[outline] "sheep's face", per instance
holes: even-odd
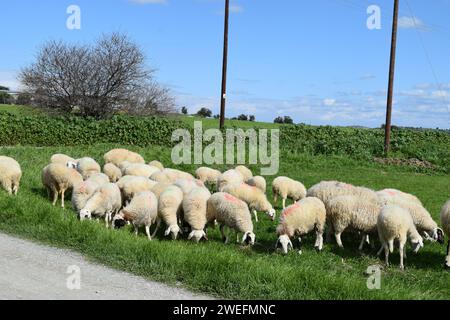
[[[411,240],[411,245],[413,249],[413,252],[416,253],[423,247],[424,247],[423,240],[421,237],[419,239],[415,239]]]
[[[255,241],[255,234],[252,232],[246,232],[243,237],[242,239],[242,243],[248,245],[254,245]]]
[[[165,232],[165,236],[171,235],[173,240],[176,240],[178,236],[179,233],[183,233],[182,232],[178,225],[175,225],[168,227]]]
[[[275,209],[271,208],[266,214],[270,217],[272,221],[275,221],[276,216],[276,212]]]
[[[122,214],[120,213],[115,215],[112,221],[112,225],[113,225],[115,229],[119,229],[125,226],[127,223],[124,218]]]
[[[446,265],[444,265],[446,269],[450,269],[450,255],[448,255],[447,257],[446,255],[445,264]]]
[[[82,209],[79,214],[79,217],[81,221],[86,220],[91,220],[92,216],[92,215],[91,211],[86,209]]]
[[[198,243],[199,242],[203,239],[207,241],[208,239],[204,230],[194,230],[189,234],[188,239],[188,240],[192,240]]]
[[[281,249],[285,255],[286,254],[291,250],[293,249],[293,245],[290,239],[287,235],[281,235],[278,239],[276,245],[276,249],[281,248]]]
[[[76,163],[72,161],[68,161],[66,164],[67,167],[73,169],[77,169],[77,163]]]
[[[433,232],[432,238],[439,243],[442,244],[444,243],[444,233],[442,229],[438,228],[436,228]]]

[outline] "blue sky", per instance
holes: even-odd
[[[257,120],[272,121],[277,115],[289,115],[297,122],[317,124],[378,126],[384,123],[392,14],[392,0],[277,0],[232,0],[231,4],[227,116],[231,117],[243,113],[256,115]],[[223,0],[22,0],[10,1],[2,0],[1,20],[7,31],[2,36],[2,47],[0,51],[0,83],[17,88],[16,74],[20,68],[32,62],[38,47],[46,40],[55,39],[81,43],[93,41],[102,33],[117,31],[126,33],[142,47],[148,58],[148,65],[157,69],[157,79],[171,88],[179,107],[186,106],[192,113],[204,105],[218,114],[220,93],[223,25]],[[397,125],[450,128],[450,0],[401,0],[393,123]],[[367,7],[373,3],[381,8],[381,30],[370,30],[366,27]],[[74,4],[81,8],[81,30],[66,29],[67,7]]]

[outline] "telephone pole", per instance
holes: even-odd
[[[223,55],[222,78],[221,100],[220,117],[220,129],[224,129],[225,119],[226,94],[227,71],[228,49],[228,36],[229,14],[229,0],[225,0],[225,11],[224,34],[224,40]]]
[[[384,149],[386,156],[388,153],[390,148],[391,132],[392,105],[393,101],[394,78],[395,74],[396,47],[397,40],[398,16],[399,0],[394,0],[394,8],[393,21],[392,32],[391,45],[390,62],[389,79],[387,101],[386,121],[385,126],[385,140]]]

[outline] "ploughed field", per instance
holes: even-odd
[[[450,299],[450,273],[443,270],[445,246],[437,243],[426,242],[424,248],[416,255],[412,253],[408,243],[406,271],[402,272],[398,267],[399,259],[397,250],[390,258],[391,267],[381,271],[381,288],[377,290],[368,290],[366,272],[369,266],[383,265],[383,261],[376,256],[376,250],[367,245],[362,253],[358,252],[359,237],[344,232],[343,239],[345,249],[339,249],[335,243],[325,243],[323,252],[314,251],[314,233],[304,238],[302,256],[295,249],[285,256],[275,250],[276,235],[275,230],[278,221],[272,222],[263,213],[259,214],[260,222],[255,224],[256,243],[251,249],[236,243],[225,245],[221,242],[219,229],[210,229],[208,235],[209,241],[196,244],[186,240],[186,235],[175,241],[163,236],[163,229],[153,241],[149,242],[143,232],[135,238],[131,226],[119,231],[105,229],[104,224],[90,221],[80,222],[71,208],[70,197],[66,197],[66,209],[52,206],[41,183],[41,171],[54,153],[64,153],[77,158],[90,155],[103,166],[103,154],[113,148],[124,147],[139,153],[148,161],[158,159],[165,165],[193,173],[198,166],[193,165],[173,166],[170,159],[171,147],[150,147],[142,148],[124,145],[100,144],[88,146],[66,147],[0,147],[0,154],[15,158],[21,165],[23,173],[18,197],[9,197],[5,191],[0,191],[0,231],[60,247],[73,249],[82,253],[87,257],[110,266],[155,280],[224,298],[253,299]],[[375,189],[394,188],[414,194],[420,198],[435,220],[439,222],[439,211],[449,196],[449,176],[441,172],[418,173],[408,167],[390,166],[336,156],[305,155],[281,152],[279,175],[285,175],[304,183],[307,188],[323,180],[338,180]],[[269,199],[273,201],[270,185],[274,177],[267,177]],[[260,174],[258,166],[250,166],[254,174]],[[275,207],[279,218],[281,208],[281,200]],[[227,167],[219,166],[222,172]]]

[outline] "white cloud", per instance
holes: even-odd
[[[17,79],[17,72],[15,71],[0,71],[0,85],[8,87],[11,91],[19,90],[21,86],[19,81]]]
[[[399,18],[398,23],[398,24],[400,28],[409,29],[414,29],[412,28],[420,29],[424,31],[428,30],[428,28],[419,18],[415,17],[413,17],[403,16]]]
[[[240,6],[241,5],[231,4],[229,9],[230,11],[230,13],[240,13],[244,12],[244,7]]]
[[[136,4],[144,5],[147,4],[167,4],[168,2],[168,0],[129,0],[132,2]]]
[[[327,98],[329,99],[324,99],[323,102],[324,105],[327,106],[331,106],[335,105],[336,101],[337,100],[333,99]]]

